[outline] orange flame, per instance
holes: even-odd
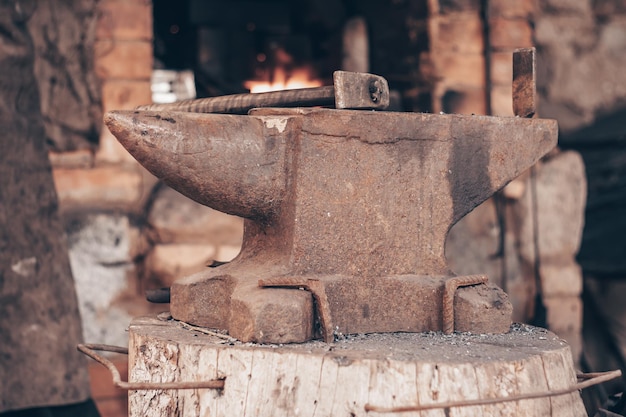
[[[282,67],[277,67],[274,72],[272,81],[260,81],[250,80],[245,82],[244,86],[249,89],[251,93],[259,93],[263,92],[283,90],[316,87],[322,86],[322,82],[319,80],[314,78],[311,72],[308,68],[298,68],[293,70],[288,74]]]

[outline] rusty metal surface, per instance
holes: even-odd
[[[175,318],[198,325],[228,329],[232,336],[249,341],[282,343],[306,340],[314,336],[314,302],[309,291],[259,287],[258,283],[291,280],[302,283],[316,282],[316,299],[324,291],[330,313],[323,319],[327,341],[329,334],[441,330],[443,325],[443,299],[445,282],[456,275],[448,268],[443,249],[450,226],[534,163],[557,144],[557,124],[552,120],[316,109],[256,109],[248,116],[153,112],[112,112],[106,118],[107,124],[123,145],[150,171],[184,194],[208,206],[245,217],[244,243],[240,255],[230,263],[178,281],[171,288],[171,311]],[[511,307],[505,294],[499,288],[483,284],[459,289],[454,298],[454,328],[464,331],[505,332],[511,323]]]
[[[333,75],[334,88],[335,108],[340,109],[386,109],[389,105],[390,100],[388,83],[385,78],[367,73],[358,73],[343,71],[335,71]]]
[[[316,302],[317,310],[321,328],[322,337],[325,342],[330,342],[334,341],[332,316],[328,298],[326,294],[326,286],[318,279],[306,279],[302,277],[273,277],[266,279],[261,279],[257,282],[259,287],[276,288],[274,287],[296,288],[305,289],[311,292]]]
[[[513,93],[513,107],[514,115],[522,117],[532,117],[536,112],[537,102],[536,79],[536,49],[534,48],[524,48],[516,49],[513,54],[513,81],[512,85]]]
[[[251,108],[270,107],[325,106],[334,106],[339,109],[386,109],[389,105],[389,90],[387,81],[383,77],[372,74],[341,71],[335,71],[333,75],[333,86],[329,86],[247,94],[239,94],[181,101],[174,103],[143,105],[136,109],[144,111],[179,111],[203,113],[215,113],[246,114]]]
[[[471,276],[456,277],[446,280],[444,287],[444,292],[442,304],[442,322],[443,320],[442,329],[444,334],[452,334],[454,330],[454,300],[456,292],[458,288],[487,283],[488,277],[484,275],[469,275]]]

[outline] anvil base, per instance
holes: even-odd
[[[283,343],[304,342],[320,336],[329,341],[343,334],[390,332],[414,332],[437,331],[444,329],[445,282],[453,277],[428,277],[411,275],[379,277],[259,275],[260,270],[236,271],[236,265],[225,265],[205,274],[196,274],[172,285],[171,314],[176,319],[204,327],[227,329],[230,335],[242,341],[262,343]],[[476,333],[505,333],[510,329],[512,308],[507,295],[499,288],[490,284],[481,284],[457,289],[452,299],[453,326],[456,331]],[[262,287],[258,284],[272,285],[276,287]]]

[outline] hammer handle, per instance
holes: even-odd
[[[266,107],[287,107],[332,105],[335,101],[335,91],[334,86],[319,87],[258,93],[239,94],[188,100],[165,104],[155,104],[140,106],[137,110],[194,112],[199,113],[215,113],[246,114],[251,108]]]

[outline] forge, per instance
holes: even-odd
[[[171,320],[141,319],[131,324],[131,379],[149,381],[225,379],[223,392],[196,390],[194,394],[159,393],[160,416],[191,407],[208,415],[368,415],[374,402],[385,407],[412,403],[431,404],[446,400],[507,396],[531,391],[536,384],[550,390],[575,382],[568,347],[549,332],[537,330],[511,332],[511,306],[505,293],[484,275],[458,276],[449,268],[443,250],[450,227],[557,145],[557,124],[553,120],[319,108],[256,108],[243,115],[184,112],[180,108],[109,112],[105,120],[110,130],[139,162],[168,185],[200,203],[245,219],[242,251],[232,262],[179,280],[171,288]],[[573,393],[560,403],[545,399],[527,402],[534,415],[557,415],[549,411],[561,407],[570,415],[584,415],[579,397]],[[176,323],[228,332],[227,344],[214,333],[202,340],[181,330]],[[144,415],[152,394],[131,394],[131,415]],[[518,414],[520,402],[511,407],[466,409],[496,415]],[[462,341],[463,349],[452,348]]]

